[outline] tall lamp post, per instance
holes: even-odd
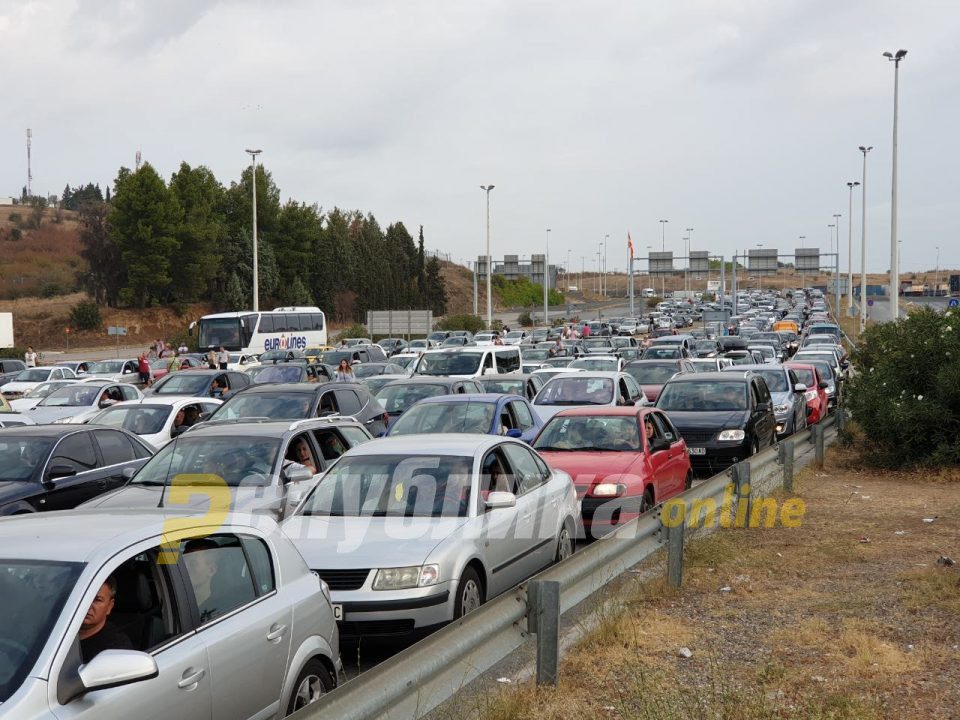
[[[887,52],[883,53],[884,57],[893,62],[895,67],[894,80],[894,101],[892,151],[891,225],[891,258],[889,288],[891,307],[891,316],[894,321],[899,320],[899,263],[897,237],[897,199],[898,141],[898,100],[899,78],[899,63],[907,55],[907,50],[901,49],[895,53]]]
[[[608,294],[607,261],[607,245],[609,237],[609,234],[605,234],[603,246],[603,261],[602,265],[603,275],[603,284],[602,291],[605,298]]]
[[[866,260],[866,167],[867,155],[873,148],[873,146],[858,146],[863,155],[863,166],[861,183],[862,193],[861,242],[861,267],[860,290],[860,333],[864,332],[866,328],[866,311],[867,305],[866,270],[865,266]],[[896,292],[891,299],[891,303],[895,302],[896,298]]]
[[[759,268],[757,272],[758,284],[758,288],[760,293],[762,293],[762,268]],[[763,249],[763,244],[755,244],[758,249]]]
[[[662,252],[665,252],[665,225],[670,221],[666,219],[660,219],[659,221],[661,225],[662,247]],[[662,282],[662,286],[661,297],[665,297],[665,277],[666,273],[661,274]]]
[[[852,257],[852,196],[853,188],[861,186],[859,181],[846,182],[849,189],[848,226],[848,300],[847,304],[848,310],[848,315],[852,316],[853,300],[853,280]]]
[[[685,290],[689,290],[687,279],[691,263],[690,256],[691,241],[694,228],[688,227],[686,229],[687,235],[686,239],[687,243],[686,248],[686,253],[687,257],[686,264],[687,271],[685,274]],[[709,268],[708,270],[708,281],[709,279]]]
[[[480,188],[485,191],[486,195],[486,273],[487,327],[488,330],[492,329],[492,297],[491,286],[492,266],[490,246],[490,193],[495,186],[491,184],[489,185],[481,185]]]
[[[801,269],[801,289],[805,289],[805,273],[804,269]],[[801,248],[805,248],[805,242],[806,236],[802,235],[797,237],[801,244]],[[794,261],[798,260],[796,257]],[[796,263],[799,264],[799,262]]]
[[[260,149],[246,149],[245,152],[251,155],[252,169],[251,173],[252,195],[252,276],[253,312],[259,312],[258,256],[257,206],[256,191],[256,158],[263,151]]]
[[[551,230],[547,227],[546,232],[545,261],[544,274],[544,320],[546,328],[550,328],[548,312],[548,298],[550,281],[549,264],[549,239]]]
[[[935,276],[934,293],[934,297],[938,297],[939,281],[940,274],[939,271],[939,267],[940,247],[936,245],[937,258],[936,263]]]

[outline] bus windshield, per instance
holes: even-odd
[[[227,350],[239,351],[249,344],[249,322],[245,322],[241,327],[240,317],[223,317],[219,318],[201,318],[198,343],[199,348],[205,350],[218,349],[222,346]]]

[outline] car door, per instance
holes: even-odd
[[[671,445],[655,451],[653,445],[658,441],[665,441],[669,442],[668,431],[662,415],[652,411],[648,416],[653,424],[654,434],[652,439],[647,439],[644,431],[645,441],[645,452],[648,466],[654,485],[655,502],[660,502],[662,498],[668,497],[676,492],[676,483],[675,470],[673,464]]]
[[[522,542],[523,558],[517,561],[512,571],[514,583],[519,583],[551,562],[554,555],[554,545],[559,524],[559,497],[556,493],[548,494],[547,483],[550,476],[537,462],[531,449],[522,444],[504,443],[504,450],[517,478],[519,519],[519,538]]]
[[[537,431],[531,410],[527,402],[520,400],[512,400],[509,404],[513,416],[515,420],[517,429],[521,432],[521,439],[525,442],[531,442]]]
[[[129,437],[117,430],[109,429],[98,430],[93,431],[94,440],[99,448],[102,460],[102,471],[107,490],[115,489],[125,484],[124,470],[128,467],[137,468],[144,464],[146,460],[140,460]]]
[[[686,485],[687,475],[689,468],[689,457],[686,452],[684,443],[681,435],[664,412],[656,411],[654,415],[655,426],[669,444],[669,448],[666,452],[667,456],[666,475],[670,483],[668,493],[673,494],[683,491]]]
[[[229,533],[221,533],[204,538],[184,541],[181,547],[189,591],[194,599],[198,634],[206,648],[213,691],[211,717],[215,720],[237,720],[241,718],[264,718],[282,714],[279,704],[282,686],[289,655],[293,620],[291,604],[278,585],[275,560],[269,547],[259,538]]]
[[[89,432],[82,431],[65,436],[56,444],[44,471],[43,480],[51,484],[42,504],[44,510],[58,510],[69,509],[106,491],[109,487],[105,475],[99,468],[99,460]],[[55,477],[51,470],[62,468],[72,470],[74,474]]]
[[[205,643],[194,631],[186,587],[183,581],[180,564],[162,564],[158,562],[159,548],[148,543],[141,549],[129,549],[112,560],[96,577],[83,597],[67,637],[75,637],[85,613],[78,610],[89,607],[94,595],[110,575],[117,582],[114,606],[108,618],[112,626],[132,639],[132,649],[151,653],[156,663],[159,674],[155,677],[124,686],[90,692],[63,704],[57,700],[57,691],[72,684],[79,658],[72,659],[70,643],[63,643],[52,667],[50,688],[52,717],[62,720],[95,720],[133,717],[139,720],[210,720],[212,680]]]
[[[478,513],[479,517],[481,541],[479,545],[485,549],[483,559],[488,570],[489,581],[487,599],[496,595],[517,584],[511,579],[518,575],[516,564],[521,561],[529,543],[521,535],[521,511],[528,503],[522,503],[518,493],[517,478],[500,445],[486,452],[480,462],[479,501]],[[491,491],[510,492],[517,495],[517,503],[515,507],[491,509],[486,508],[484,502]]]
[[[765,383],[755,378],[750,381],[754,421],[754,431],[758,442],[761,449],[771,444],[775,429],[775,419],[773,414],[772,401]]]

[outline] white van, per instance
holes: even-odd
[[[469,378],[479,377],[484,375],[520,372],[522,363],[520,348],[515,346],[468,346],[425,351],[415,365],[413,375],[418,376],[443,376]]]
[[[642,297],[648,298],[653,297],[657,294],[653,288],[644,288],[642,292]]]

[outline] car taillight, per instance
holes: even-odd
[[[385,411],[381,419],[384,426],[385,427],[389,424],[390,420],[389,414]]]

